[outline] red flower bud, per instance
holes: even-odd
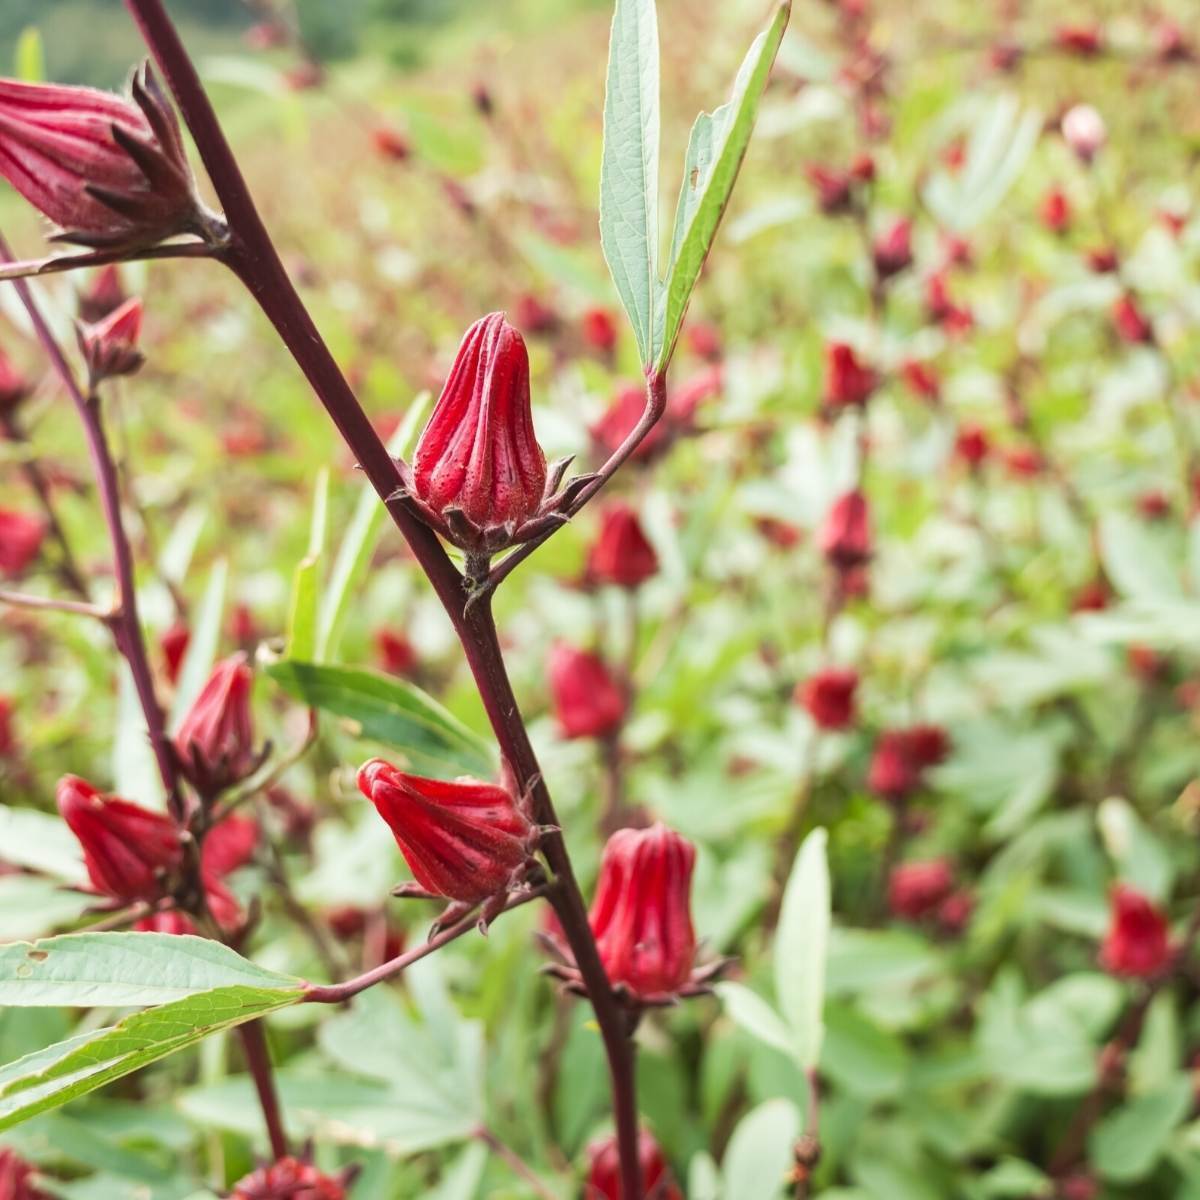
[[[857,672],[848,668],[825,668],[797,687],[796,697],[820,729],[831,731],[844,729],[851,725],[855,716],[855,695],[859,680]]]
[[[714,364],[691,376],[668,393],[666,421],[668,435],[674,435],[684,431],[693,425],[696,413],[701,404],[719,395],[723,386],[723,372],[720,364]]]
[[[877,385],[878,379],[876,372],[870,367],[860,362],[852,346],[838,341],[826,346],[825,376],[823,402],[828,408],[835,409],[864,405]]]
[[[610,837],[605,847],[589,920],[604,967],[613,985],[623,985],[638,1000],[662,1000],[675,994],[689,981],[697,946],[690,913],[690,888],[696,850],[686,839],[659,823],[647,829],[620,829]]]
[[[375,633],[375,645],[378,662],[384,671],[399,676],[408,676],[417,664],[417,653],[412,643],[404,634],[388,629],[381,629]]]
[[[489,552],[511,543],[518,528],[536,513],[544,494],[547,464],[534,434],[530,403],[528,355],[521,334],[498,312],[478,320],[466,333],[440,397],[416,447],[411,476],[416,495],[439,532],[468,551]]]
[[[46,531],[46,526],[40,518],[19,511],[0,509],[0,574],[10,578],[15,578],[23,574],[39,553]]]
[[[1070,108],[1062,119],[1061,128],[1063,138],[1082,163],[1089,164],[1106,142],[1107,132],[1103,119],[1093,105],[1081,104]]]
[[[412,148],[410,141],[403,133],[389,126],[378,126],[372,132],[371,137],[373,148],[380,157],[395,162],[404,162],[411,156]]]
[[[12,720],[14,706],[11,697],[4,695],[0,695],[0,760],[11,758],[16,751],[17,743]]]
[[[95,247],[135,248],[149,245],[182,232],[207,233],[212,222],[197,200],[176,117],[148,66],[143,64],[130,79],[131,100],[89,88],[0,80],[0,173],[33,205],[60,228],[58,239]]]
[[[954,454],[972,469],[978,468],[988,456],[990,445],[986,432],[980,425],[970,424],[961,427],[957,433],[954,446]]]
[[[951,297],[948,284],[943,273],[939,272],[929,276],[925,286],[925,307],[930,320],[939,325],[949,334],[956,335],[969,331],[974,325],[973,315],[969,309],[956,303]]]
[[[1032,478],[1039,474],[1045,465],[1041,454],[1035,447],[1026,445],[1008,447],[1004,452],[1004,459],[1005,465],[1010,474],[1017,478]]]
[[[1071,609],[1074,613],[1089,612],[1097,612],[1105,610],[1109,603],[1109,590],[1103,579],[1098,578],[1089,581],[1082,586],[1076,594],[1072,602]]]
[[[911,238],[912,222],[905,217],[897,220],[883,233],[875,239],[872,252],[874,265],[877,276],[882,279],[887,279],[909,267],[913,260]]]
[[[202,871],[206,878],[221,879],[242,867],[251,860],[258,845],[260,833],[257,821],[250,817],[233,814],[213,825],[204,838],[201,857]]]
[[[204,796],[212,796],[247,777],[259,766],[262,757],[254,750],[250,703],[253,674],[244,653],[240,652],[216,664],[204,687],[183,719],[174,738],[175,751],[185,775]]]
[[[517,298],[515,306],[516,325],[528,334],[546,334],[554,331],[558,325],[558,314],[553,308],[546,304],[537,296],[531,293],[524,293]]]
[[[587,574],[590,579],[626,588],[636,588],[658,571],[658,558],[653,546],[647,539],[634,509],[626,503],[617,502],[608,506],[602,514],[600,532],[589,553],[587,564]]]
[[[563,736],[569,739],[589,737],[603,737],[614,732],[625,718],[626,696],[599,656],[560,642],[552,647],[548,662],[548,676],[556,717]]]
[[[868,785],[871,790],[890,802],[904,801],[920,784],[919,769],[913,759],[910,742],[904,731],[885,731],[877,740],[868,771]]]
[[[1169,496],[1160,490],[1151,489],[1138,496],[1137,501],[1138,511],[1143,518],[1150,521],[1157,521],[1165,519],[1170,515],[1172,506]]]
[[[1114,273],[1119,266],[1119,259],[1116,250],[1110,247],[1097,247],[1086,252],[1086,261],[1089,269],[1096,274]]]
[[[470,778],[444,782],[405,774],[379,758],[366,763],[358,773],[358,788],[374,805],[391,830],[418,884],[432,893],[468,903],[478,902],[510,889],[529,860],[536,838],[534,827],[505,788]]]
[[[876,177],[876,166],[873,157],[867,153],[860,153],[852,161],[850,167],[850,176],[859,183],[872,183]],[[877,63],[867,69],[873,71],[879,64]]]
[[[618,329],[614,316],[605,308],[592,308],[584,312],[581,321],[581,332],[585,343],[592,349],[604,355],[611,355],[617,346]]]
[[[714,323],[703,320],[694,320],[685,327],[684,334],[688,347],[693,354],[710,362],[716,362],[721,359],[723,352],[722,341],[720,331]]]
[[[608,410],[589,429],[598,450],[607,457],[617,450],[640,420],[646,406],[646,393],[642,386],[635,384],[621,386]],[[635,462],[648,462],[669,446],[671,439],[671,423],[669,415],[657,423],[640,443],[630,459]]]
[[[167,816],[116,797],[103,795],[81,778],[67,774],[59,781],[56,797],[60,813],[82,846],[86,868],[93,887],[99,892],[123,903],[158,899],[164,890],[164,877],[179,867],[183,854],[179,830]]]
[[[1059,188],[1052,188],[1043,198],[1040,209],[1040,217],[1043,224],[1050,232],[1060,235],[1066,232],[1070,225],[1072,215],[1070,203],[1065,193]]]
[[[138,347],[143,313],[142,301],[134,296],[96,324],[78,326],[79,344],[88,368],[90,380],[93,386],[107,378],[131,374],[137,371],[144,362],[144,357]]]
[[[836,499],[826,516],[818,538],[819,548],[833,567],[843,572],[863,564],[869,559],[871,552],[870,520],[867,500],[861,491],[853,490],[842,495]]]
[[[133,926],[134,931],[164,933],[178,936],[185,935],[195,935],[197,931],[194,923],[188,915],[178,909],[173,908],[154,913],[135,922]]]
[[[1132,672],[1144,683],[1151,683],[1163,674],[1167,666],[1167,658],[1147,646],[1135,644],[1128,647],[1127,660]]]
[[[1096,26],[1064,25],[1055,30],[1055,42],[1063,51],[1083,57],[1094,57],[1100,53],[1104,44],[1102,31]]]
[[[1013,72],[1020,64],[1024,56],[1024,50],[1018,45],[1009,41],[1001,41],[993,45],[989,53],[989,60],[993,70],[1005,74]]]
[[[77,301],[79,316],[83,322],[91,324],[101,321],[119,308],[128,299],[121,282],[120,272],[117,264],[108,264],[97,271],[87,288],[78,294]]]
[[[17,1155],[15,1151],[7,1147],[0,1146],[0,1200],[48,1200],[47,1194],[34,1186],[35,1168]]]
[[[847,171],[832,170],[818,164],[811,164],[804,169],[815,191],[818,205],[822,212],[828,215],[835,215],[847,212],[852,208],[852,177]]]
[[[325,1175],[309,1162],[289,1156],[258,1169],[234,1184],[229,1200],[346,1200],[347,1182],[344,1174],[337,1176]]]
[[[1113,324],[1120,338],[1129,344],[1148,344],[1154,342],[1154,332],[1152,324],[1142,313],[1134,298],[1127,294],[1118,298],[1112,309]]]
[[[159,646],[163,659],[166,676],[172,685],[177,683],[180,670],[190,642],[190,632],[186,625],[177,623],[164,632],[159,639]]]
[[[975,898],[972,892],[965,888],[958,888],[945,898],[940,905],[937,912],[937,922],[946,933],[955,936],[961,934],[969,922],[975,907]]]
[[[951,745],[949,736],[942,726],[930,724],[917,724],[904,731],[912,760],[920,770],[936,766],[944,762],[950,751]]]
[[[615,1134],[590,1143],[586,1150],[589,1167],[583,1200],[623,1200],[620,1172],[619,1153]],[[683,1193],[675,1183],[656,1140],[648,1131],[642,1130],[639,1134],[638,1148],[643,1190],[643,1200],[683,1200]]]
[[[1156,56],[1159,62],[1163,64],[1190,62],[1194,60],[1195,54],[1179,25],[1171,21],[1163,21],[1158,27],[1155,33]]]
[[[951,894],[954,882],[952,868],[947,860],[940,858],[931,860],[905,863],[892,868],[888,883],[888,908],[894,916],[915,920],[928,916],[940,907]]]
[[[927,401],[936,401],[940,395],[940,381],[934,369],[927,364],[914,360],[909,360],[904,364],[902,371],[906,383],[917,396]]]
[[[1146,897],[1129,886],[1118,884],[1111,892],[1111,922],[1100,952],[1100,964],[1111,973],[1129,977],[1146,978],[1158,974],[1169,962],[1172,952],[1169,941],[1169,927],[1165,914]]]

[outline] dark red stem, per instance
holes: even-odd
[[[487,598],[469,606],[464,582],[435,535],[397,493],[402,484],[395,464],[358,402],[289,279],[188,54],[161,0],[124,0],[175,97],[221,203],[231,236],[221,256],[252,294],[305,375],[430,580],[458,634],[501,751],[516,774],[519,785],[531,794],[539,824],[557,826],[556,813],[531,746],[505,668]],[[599,958],[582,897],[562,836],[556,832],[545,839],[542,849],[555,876],[554,905],[593,1006],[609,1059],[624,1192],[630,1197],[642,1195],[637,1146],[637,1120],[633,1048],[624,1016]],[[665,403],[665,387],[656,384],[651,391]]]
[[[269,1053],[262,1021],[255,1021],[238,1027],[246,1061],[256,1089],[266,1124],[273,1157],[278,1160],[287,1156],[289,1152],[288,1142],[284,1130],[278,1096],[274,1082]]]

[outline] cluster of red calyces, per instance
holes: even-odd
[[[333,1175],[323,1173],[308,1160],[286,1155],[267,1165],[259,1168],[236,1183],[231,1191],[230,1200],[344,1200],[357,1170],[351,1167]]]
[[[616,1137],[608,1136],[588,1144],[587,1153],[589,1167],[585,1185],[583,1200],[623,1200],[621,1185],[619,1156]],[[644,1195],[643,1200],[683,1200],[683,1193],[675,1181],[656,1140],[647,1130],[639,1132],[638,1151]]]
[[[877,740],[868,772],[868,784],[875,793],[892,803],[901,803],[922,786],[926,771],[944,761],[950,749],[949,739],[944,729],[938,725],[921,724],[902,729],[885,731]]]

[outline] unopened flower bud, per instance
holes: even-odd
[[[1099,112],[1092,105],[1082,104],[1072,107],[1064,116],[1061,123],[1061,129],[1064,139],[1082,163],[1089,164],[1106,142],[1107,132],[1104,121]]]
[[[0,762],[13,757],[17,749],[17,738],[13,726],[13,719],[14,705],[11,697],[0,694]]]
[[[262,755],[254,750],[250,702],[253,673],[244,654],[240,652],[217,664],[202,690],[183,719],[174,738],[175,751],[184,774],[204,796],[210,797],[247,777],[260,765]]]
[[[868,772],[868,785],[872,791],[891,803],[898,803],[907,798],[919,785],[920,773],[913,759],[909,742],[903,731],[890,730],[883,733],[876,742]]]
[[[381,759],[370,760],[358,772],[358,788],[374,805],[391,830],[418,884],[432,893],[457,901],[476,903],[507,891],[519,878],[535,847],[536,831],[511,794],[501,786],[469,778],[442,781],[405,774]]]
[[[1128,293],[1118,298],[1112,308],[1112,317],[1113,325],[1121,339],[1130,344],[1148,344],[1154,342],[1154,331],[1151,322],[1145,317],[1135,299]]]
[[[411,674],[417,664],[417,652],[410,639],[402,633],[389,629],[381,629],[376,632],[374,641],[379,664],[384,671],[402,677]]]
[[[618,729],[625,717],[626,699],[623,691],[599,656],[560,642],[552,647],[548,662],[548,675],[555,713],[562,735],[567,738],[604,737]]]
[[[823,401],[826,407],[833,409],[864,405],[876,387],[878,378],[874,370],[859,360],[852,346],[839,342],[827,344]]]
[[[321,1172],[311,1163],[303,1159],[287,1156],[261,1167],[234,1184],[229,1200],[346,1200],[349,1179],[346,1171],[331,1176]]]
[[[39,553],[46,533],[46,524],[41,518],[15,510],[0,509],[0,574],[8,578],[15,578],[23,574]]]
[[[887,279],[902,271],[912,264],[913,258],[911,236],[913,222],[905,217],[897,220],[875,239],[872,250],[873,261],[877,276],[881,279]]]
[[[857,672],[852,669],[830,667],[819,671],[796,688],[796,698],[804,707],[818,728],[828,731],[842,730],[851,725],[855,716],[855,695],[859,680]]]
[[[914,360],[909,360],[903,366],[902,371],[904,379],[909,388],[920,398],[927,401],[936,401],[940,396],[940,380],[936,372],[929,364]]]
[[[412,489],[431,523],[447,538],[470,552],[489,553],[511,543],[519,528],[538,511],[546,486],[546,462],[534,432],[530,401],[528,356],[521,334],[498,312],[478,320],[466,333],[440,397],[416,447],[411,474]]]
[[[710,362],[718,362],[722,357],[723,349],[720,331],[714,323],[704,320],[694,320],[685,326],[684,335],[688,347],[693,354]]]
[[[636,426],[646,408],[646,394],[642,385],[628,384],[620,387],[610,406],[590,427],[589,431],[599,451],[607,457],[616,451]],[[645,463],[654,459],[670,446],[674,431],[669,414],[652,427],[633,452],[630,462]]]
[[[1055,41],[1059,48],[1071,54],[1081,57],[1093,57],[1099,54],[1104,48],[1103,32],[1098,26],[1064,25],[1055,30]]]
[[[101,268],[95,274],[88,286],[77,295],[77,303],[80,320],[88,325],[101,321],[123,305],[128,298],[121,282],[119,267],[114,263]]]
[[[197,934],[196,925],[187,914],[176,908],[171,908],[151,914],[136,921],[133,926],[134,931],[163,933],[178,936]]]
[[[89,878],[97,891],[122,903],[156,899],[163,893],[166,878],[181,865],[183,853],[179,830],[167,816],[116,797],[103,795],[81,778],[67,774],[59,781],[56,797],[60,813],[81,845]]]
[[[594,581],[631,589],[638,587],[658,571],[658,560],[656,551],[645,535],[635,510],[627,504],[619,502],[609,505],[603,512],[600,531],[588,555],[587,576]]]
[[[1127,885],[1118,884],[1112,890],[1110,925],[1100,952],[1100,965],[1113,974],[1146,979],[1157,974],[1168,964],[1172,953],[1169,940],[1169,928],[1166,915],[1145,896]]]
[[[180,622],[173,625],[159,637],[159,646],[167,679],[173,685],[177,683],[179,675],[191,638],[190,631],[184,623]]]
[[[1062,235],[1069,229],[1072,216],[1071,205],[1065,193],[1059,188],[1053,188],[1043,196],[1040,211],[1041,222],[1049,231],[1057,235]]]
[[[953,871],[948,861],[942,858],[899,864],[891,870],[888,883],[888,905],[893,915],[917,921],[935,912],[951,894],[954,882]]]
[[[26,200],[59,227],[58,239],[94,247],[132,249],[147,246],[180,233],[210,234],[214,220],[199,204],[176,116],[148,66],[141,66],[130,79],[131,100],[90,88],[0,80],[0,172]]]
[[[605,308],[592,308],[584,312],[581,321],[581,332],[585,343],[592,349],[603,355],[611,355],[616,347],[618,336],[617,324],[612,314]]]
[[[412,145],[407,136],[398,130],[389,126],[379,126],[372,131],[371,140],[375,151],[382,158],[395,162],[403,162],[408,160],[412,153]]]
[[[586,1151],[589,1165],[583,1200],[623,1200],[618,1144],[614,1134],[589,1143]],[[683,1194],[673,1179],[657,1141],[647,1130],[641,1130],[638,1139],[638,1150],[643,1190],[643,1200],[683,1200]]]
[[[49,1200],[47,1194],[34,1185],[35,1168],[9,1147],[0,1146],[0,1200]]]
[[[524,293],[517,298],[515,305],[516,325],[526,333],[533,335],[550,333],[556,329],[559,323],[557,311],[532,293]]]
[[[986,431],[978,424],[968,424],[961,427],[956,434],[954,446],[954,454],[972,470],[977,469],[988,456],[990,445]]]
[[[78,330],[79,344],[88,368],[90,382],[93,387],[108,378],[132,374],[140,368],[145,359],[138,346],[143,314],[141,298],[132,297],[97,323],[79,325]]]
[[[861,491],[853,490],[838,497],[827,514],[818,539],[819,548],[831,564],[841,572],[861,565],[869,559],[871,552],[870,520],[868,502]]]
[[[612,984],[625,987],[634,998],[644,1001],[663,1000],[679,992],[690,978],[697,946],[690,911],[690,892],[695,853],[691,843],[659,822],[648,829],[620,829],[610,837],[605,847],[589,919],[600,957]]]

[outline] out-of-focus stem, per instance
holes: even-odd
[[[287,1156],[289,1151],[277,1094],[271,1069],[270,1059],[262,1022],[254,1021],[239,1027],[239,1033],[248,1067],[253,1080],[263,1113],[273,1156],[277,1160]]]

